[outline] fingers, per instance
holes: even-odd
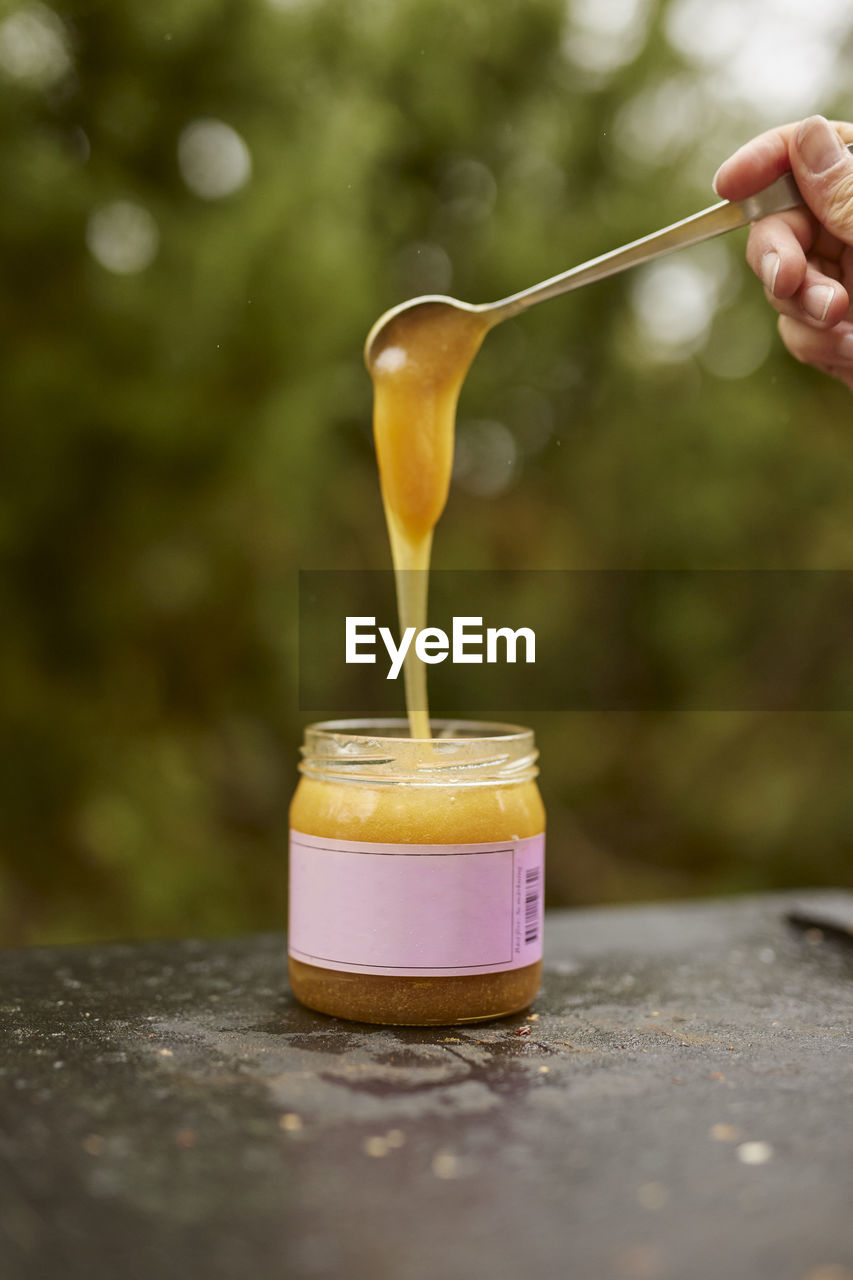
[[[771,130],[759,135],[741,147],[719,167],[713,181],[713,189],[721,198],[733,201],[742,200],[767,186],[792,168],[789,153],[789,141],[798,129],[798,123],[793,123]]]
[[[836,262],[807,253],[815,234],[813,222],[802,209],[762,219],[752,227],[747,246],[747,261],[764,286],[768,299],[778,312],[819,328],[829,328],[843,320],[850,304],[848,293],[839,278],[840,271]]]
[[[772,215],[759,221],[752,226],[747,244],[747,262],[772,296],[781,299],[791,297],[802,285],[807,268],[807,252],[814,238],[814,228],[807,214],[799,209],[782,214]]]
[[[821,331],[790,316],[781,315],[778,326],[781,338],[788,351],[800,362],[810,364],[840,380],[853,389],[853,323],[847,322],[830,331]]]
[[[715,190],[727,199],[742,199],[767,185],[791,167],[807,205],[757,222],[750,232],[746,259],[763,284],[769,300],[778,312],[819,328],[830,328],[844,318],[850,299],[831,261],[840,257],[843,247],[853,244],[853,159],[841,139],[853,139],[853,124],[831,125],[821,117],[812,117],[802,122],[785,125],[755,137],[721,166],[715,178]]]
[[[805,252],[814,233],[807,225],[807,217],[800,210],[789,214],[777,215],[762,220],[753,226],[747,245],[747,261],[764,286],[769,301],[778,312],[818,328],[830,328],[843,320],[850,305],[849,294],[839,278],[839,263]]]
[[[713,180],[714,190],[721,198],[734,201],[741,200],[765,187],[798,164],[805,165],[796,141],[801,130],[819,117],[813,117],[806,121],[790,123],[760,134],[742,146],[720,166]],[[834,121],[831,126],[845,143],[853,142],[853,123]],[[799,170],[794,169],[799,181]]]
[[[779,330],[787,349],[799,360],[813,365],[853,387],[853,317],[848,290],[853,280],[853,158],[844,145],[853,141],[853,123],[828,123],[823,117],[816,116],[771,130],[749,141],[722,164],[714,180],[715,191],[726,200],[743,200],[791,169],[806,203],[797,209],[763,219],[752,226],[747,247],[747,262],[763,283],[768,300],[780,315]]]

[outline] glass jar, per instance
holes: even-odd
[[[538,757],[532,731],[511,725],[434,721],[432,739],[411,740],[405,720],[327,722],[306,728],[300,779],[290,810],[289,978],[296,998],[317,1011],[349,1019],[384,1024],[446,1025],[491,1019],[523,1010],[534,999],[541,981],[543,878],[545,812],[536,782]]]

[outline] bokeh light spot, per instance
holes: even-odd
[[[497,183],[489,167],[475,158],[463,156],[452,159],[446,166],[440,180],[440,193],[448,213],[460,222],[479,222],[488,218],[492,211],[497,193]]]
[[[405,298],[429,294],[446,294],[450,289],[453,276],[453,267],[447,252],[438,244],[430,242],[414,242],[405,246],[395,257],[394,270],[400,296]]]
[[[514,436],[507,426],[500,422],[491,420],[471,420],[460,423],[457,434],[453,473],[454,483],[467,492],[482,497],[495,496],[509,489],[516,479],[518,451]]]
[[[86,243],[92,255],[101,266],[114,273],[123,275],[137,273],[148,267],[156,257],[159,246],[159,230],[153,215],[141,205],[127,200],[119,200],[97,207],[89,217],[86,230]]]
[[[707,338],[718,302],[726,284],[728,261],[725,251],[716,252],[716,246],[706,246],[700,258],[698,251],[693,257],[666,259],[646,265],[635,277],[631,294],[631,302],[640,338],[650,357],[664,360],[681,359],[699,349]]]
[[[187,125],[181,132],[178,143],[178,162],[182,177],[189,190],[202,199],[217,200],[232,194],[244,186],[250,179],[252,166],[250,150],[239,133],[223,121],[212,119],[198,119]]]
[[[572,0],[569,10],[570,21],[563,47],[566,55],[573,64],[594,73],[605,75],[632,61],[641,51],[645,41],[649,12],[649,0]]]
[[[764,362],[770,353],[776,328],[763,313],[756,315],[751,308],[736,308],[718,315],[708,343],[701,353],[701,361],[704,367],[716,377],[726,380],[738,379],[752,375]]]
[[[62,79],[69,71],[72,65],[66,29],[57,14],[45,5],[35,3],[14,11],[0,23],[0,69],[7,77],[41,89],[49,88]]]
[[[710,107],[697,83],[687,76],[676,76],[646,87],[626,101],[617,114],[614,124],[615,142],[624,156],[641,165],[649,166],[670,163],[675,155],[693,145]]]
[[[793,0],[757,0],[747,8],[738,0],[719,0],[711,6],[704,0],[678,0],[665,11],[665,30],[669,44],[713,80],[714,95],[718,100],[766,113],[767,124],[813,111],[837,89],[847,87],[837,50],[842,49],[849,27],[849,8],[833,0],[811,0],[806,7]]]

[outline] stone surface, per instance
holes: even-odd
[[[853,950],[842,923],[853,919],[853,895],[838,893],[559,913],[549,919],[545,983],[531,1014],[479,1027],[430,1029],[376,1028],[326,1018],[298,1007],[286,991],[282,938],[0,952],[0,1276],[5,1280],[66,1280],[346,1278],[380,1280],[656,1277],[681,1280],[852,1280],[851,1215]],[[818,931],[814,918],[842,924]]]

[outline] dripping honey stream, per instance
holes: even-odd
[[[452,469],[456,407],[465,376],[485,336],[499,318],[450,307],[438,300],[409,311],[403,310],[387,324],[368,350],[367,361],[374,385],[374,431],[382,495],[392,554],[401,634],[410,626],[419,631],[426,626],[429,569],[433,530],[446,504]],[[414,739],[431,738],[425,667],[410,645],[403,669],[409,732]]]

